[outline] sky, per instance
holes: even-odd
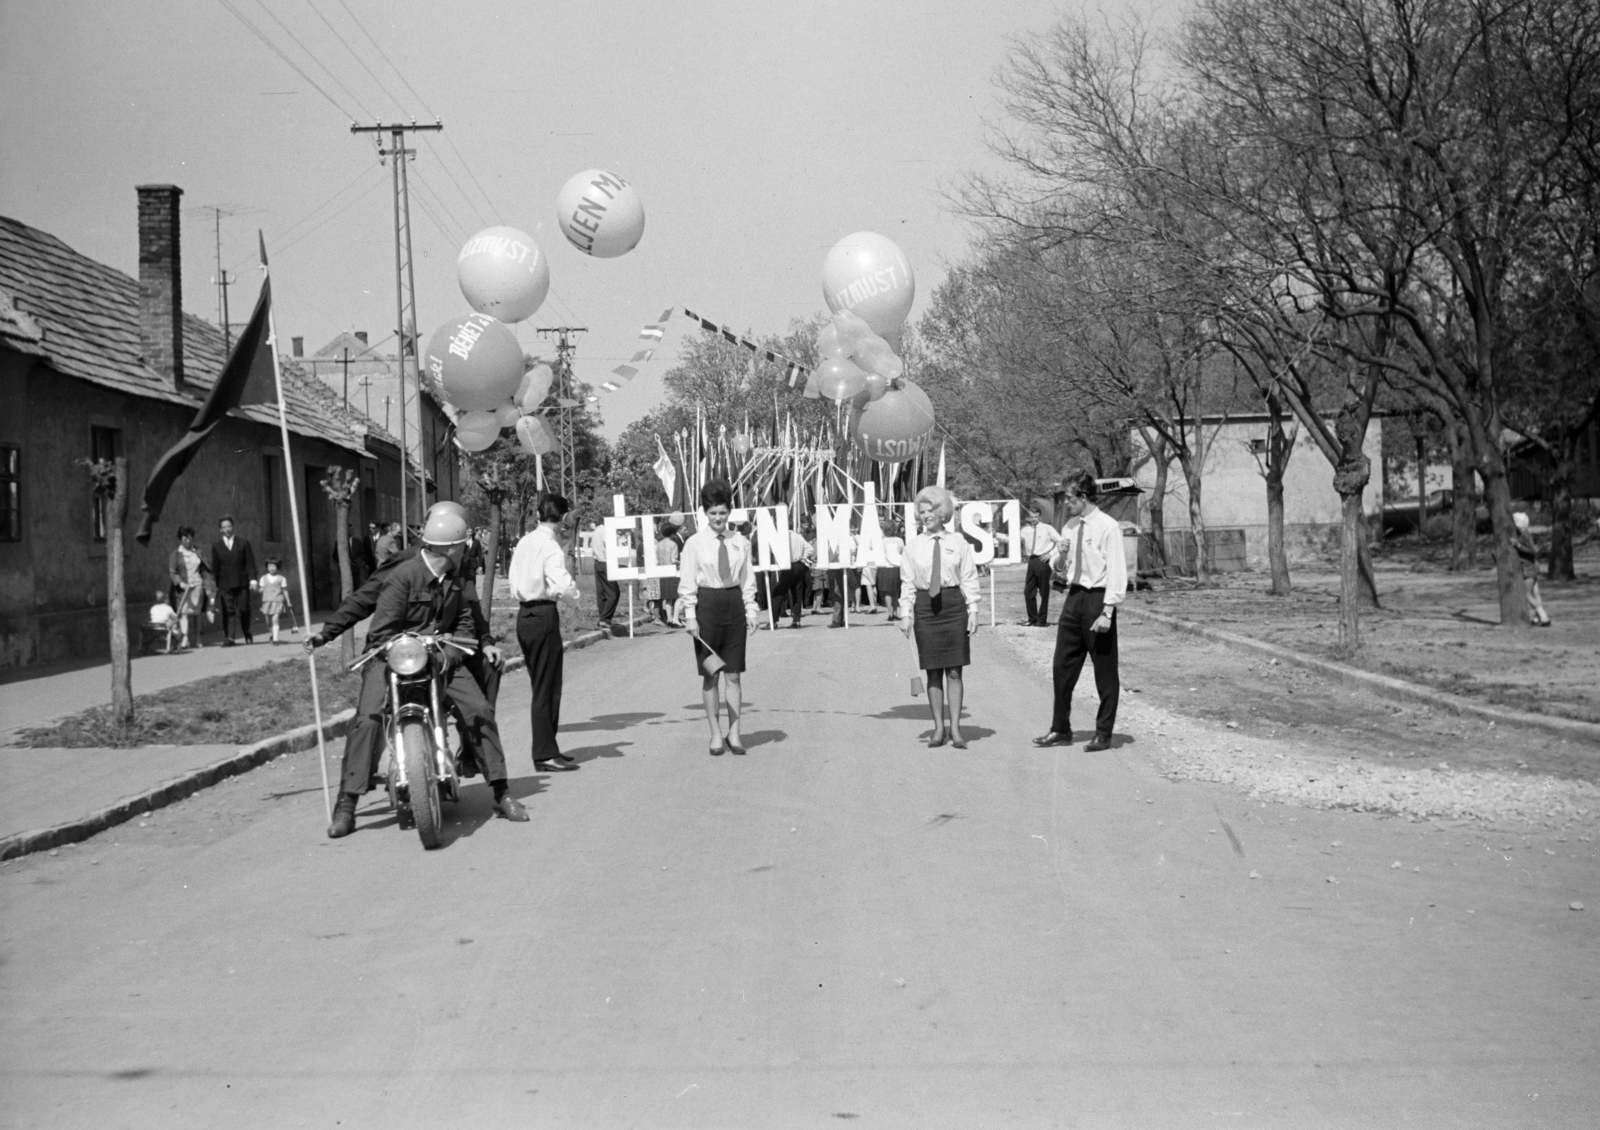
[[[420,0],[8,0],[0,5],[0,213],[49,232],[90,257],[137,275],[136,184],[173,183],[184,189],[183,269],[185,309],[216,321],[214,206],[221,208],[222,265],[240,281],[230,293],[231,319],[244,321],[256,296],[255,231],[263,230],[271,262],[279,339],[303,336],[309,353],[344,330],[366,330],[374,343],[392,334],[396,320],[390,177],[369,137],[350,134],[351,121],[443,120],[443,134],[421,134],[410,168],[418,317],[423,334],[470,310],[455,281],[455,256],[471,233],[500,222],[530,232],[549,258],[553,287],[541,310],[515,328],[529,353],[549,352],[536,326],[580,325],[576,375],[595,386],[639,347],[638,331],[669,306],[680,309],[656,358],[620,393],[600,393],[601,432],[611,438],[661,400],[662,378],[687,328],[683,306],[745,334],[778,333],[824,309],[819,272],[827,249],[850,232],[875,230],[898,242],[917,274],[916,320],[949,264],[961,260],[973,231],[948,202],[963,173],[998,169],[985,145],[986,123],[1002,118],[993,79],[1014,37],[1050,26],[1057,5],[1049,0],[791,0],[787,2],[424,2]],[[636,251],[617,259],[591,259],[567,244],[555,221],[555,198],[568,177],[598,167],[630,180],[645,202],[646,232]]]

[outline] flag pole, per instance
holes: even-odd
[[[308,638],[311,620],[310,594],[307,579],[307,574],[287,422],[283,382],[277,345],[274,314],[269,303],[268,312],[268,340],[273,366],[288,499],[306,627]],[[314,651],[306,650],[326,818],[331,821],[332,810],[315,657]],[[260,264],[264,281],[270,281],[263,236],[258,232],[260,247]],[[292,608],[293,596],[289,594],[288,598]]]

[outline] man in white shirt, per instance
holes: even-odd
[[[1050,731],[1032,741],[1042,747],[1072,744],[1070,716],[1072,697],[1086,655],[1092,661],[1099,700],[1094,737],[1084,746],[1085,752],[1097,752],[1110,748],[1120,691],[1118,671],[1115,611],[1128,586],[1120,525],[1096,506],[1097,483],[1091,474],[1080,471],[1062,480],[1068,517],[1053,562],[1054,575],[1068,586],[1060,618],[1053,665],[1054,705]]]
[[[532,692],[530,707],[533,761],[538,772],[561,772],[579,769],[577,761],[561,753],[557,742],[564,661],[564,651],[557,601],[577,604],[578,586],[566,566],[566,550],[560,539],[570,506],[562,496],[547,494],[539,503],[539,525],[520,540],[513,553],[507,579],[512,593],[520,602],[516,633],[525,659]]]
[[[1038,503],[1034,502],[1025,510],[1025,524],[1020,535],[1021,554],[1025,565],[1025,603],[1028,626],[1049,627],[1048,614],[1050,594],[1051,561],[1060,539],[1054,527],[1042,521]]]

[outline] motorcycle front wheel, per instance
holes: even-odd
[[[406,720],[400,726],[400,740],[408,786],[410,812],[421,842],[426,849],[437,849],[442,843],[442,811],[432,739],[428,726],[417,720]]]

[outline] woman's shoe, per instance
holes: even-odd
[[[947,735],[943,733],[939,733],[931,738],[928,743],[929,748],[937,748],[946,744],[947,739]]]
[[[708,752],[712,757],[721,756],[725,751],[725,743],[709,747]]]
[[[963,750],[967,749],[967,742],[963,737],[955,736],[951,736],[950,743],[954,749]]]
[[[745,747],[735,744],[729,739],[724,739],[724,749],[728,752],[735,755],[745,755],[746,751]]]

